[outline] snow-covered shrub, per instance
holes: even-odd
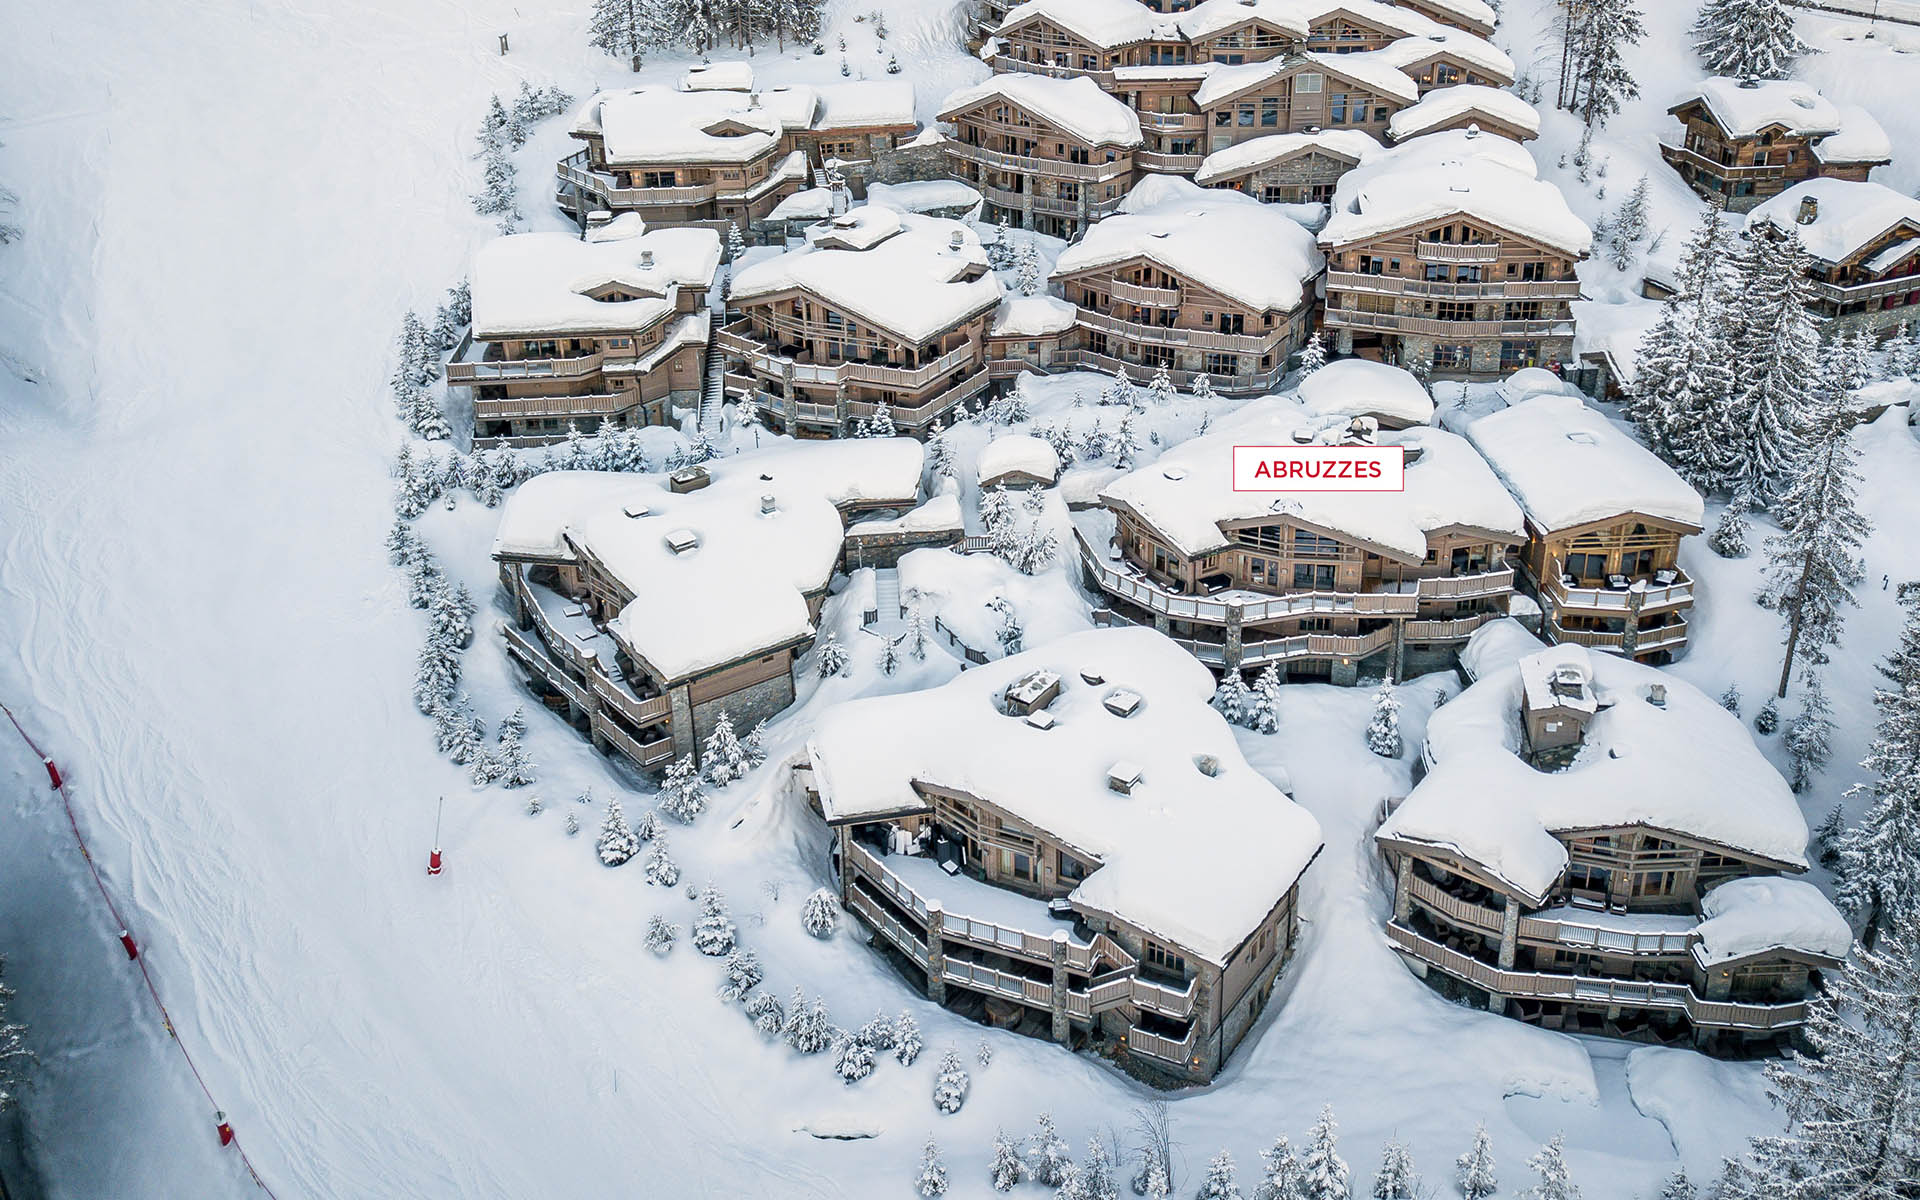
[[[736,735],[730,715],[723,710],[703,746],[706,779],[716,787],[723,787],[745,774],[748,768],[748,755]]]
[[[792,1000],[788,1006],[783,1034],[786,1041],[796,1052],[807,1055],[817,1054],[827,1049],[832,1040],[832,1029],[828,1012],[823,1000],[817,997],[809,1004],[796,986]]]
[[[887,1051],[893,1049],[895,1042],[895,1028],[893,1022],[877,1010],[871,1019],[856,1032],[855,1037],[878,1051]]]
[[[761,990],[753,993],[746,1001],[744,1011],[759,1032],[769,1040],[779,1037],[785,1025],[785,1010],[779,1000],[769,991]]]
[[[696,949],[702,954],[711,957],[721,957],[733,951],[736,944],[736,928],[728,913],[723,897],[715,888],[708,886],[700,891],[697,903],[700,914],[693,927],[692,939]]]
[[[1709,536],[1708,543],[1711,549],[1721,557],[1731,559],[1744,557],[1748,552],[1749,546],[1747,538],[1749,527],[1743,504],[1736,502],[1728,505]]]
[[[829,630],[825,638],[820,641],[816,649],[816,669],[819,677],[823,679],[836,675],[843,675],[847,673],[851,662],[851,656],[834,632]]]
[[[655,954],[663,956],[671,951],[681,932],[681,927],[656,914],[650,918],[645,932],[644,939],[646,947]]]
[[[1391,679],[1383,683],[1375,694],[1373,714],[1366,732],[1368,749],[1377,756],[1393,759],[1399,758],[1403,750],[1399,724],[1400,703],[1394,693]]]
[[[962,1065],[959,1054],[950,1049],[943,1053],[933,1090],[933,1101],[936,1109],[944,1114],[952,1115],[960,1111],[964,1103],[970,1083],[969,1075]]]
[[[916,1188],[921,1197],[944,1197],[949,1185],[948,1173],[935,1140],[930,1135],[925,1144],[919,1169],[916,1179]]]
[[[800,919],[804,929],[813,937],[823,939],[831,938],[836,931],[839,919],[839,907],[835,895],[826,888],[820,888],[808,895],[801,907]]]
[[[1016,1144],[1000,1129],[995,1136],[990,1173],[990,1182],[996,1191],[1010,1192],[1019,1184],[1024,1169]]]
[[[1769,697],[1754,719],[1755,731],[1762,735],[1771,735],[1778,730],[1780,718],[1777,699]]]
[[[724,965],[723,983],[719,990],[720,998],[729,1001],[742,1001],[763,981],[764,973],[756,954],[748,949],[736,949],[727,955]]]
[[[659,802],[659,809],[682,824],[690,824],[707,808],[707,798],[691,753],[676,761],[668,770],[662,784]]]
[[[917,1059],[924,1045],[921,1032],[916,1019],[908,1012],[903,1010],[895,1020],[893,1028],[893,1052],[896,1059],[902,1066],[911,1066]]]
[[[616,798],[609,800],[606,813],[596,845],[600,861],[608,867],[623,865],[639,851],[640,842],[626,822],[619,802]]]
[[[870,1076],[874,1072],[876,1056],[875,1048],[855,1036],[846,1036],[840,1040],[840,1046],[835,1068],[836,1073],[845,1085],[851,1086]]]
[[[1060,1188],[1073,1162],[1069,1145],[1058,1133],[1050,1113],[1043,1112],[1038,1115],[1036,1132],[1029,1137],[1026,1149],[1027,1170],[1034,1180],[1048,1187]]]
[[[677,885],[681,876],[680,867],[670,855],[667,836],[662,832],[649,842],[641,860],[647,883],[671,888]]]

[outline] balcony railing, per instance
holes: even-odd
[[[1549,620],[1549,627],[1556,642],[1565,642],[1615,652],[1625,653],[1625,632],[1591,630],[1566,627],[1557,620]],[[1637,630],[1633,653],[1638,654],[1681,646],[1688,640],[1688,626],[1684,618],[1657,627]]]
[[[490,420],[591,415],[611,415],[641,402],[640,392],[633,391],[576,395],[540,395],[499,398],[477,398],[472,402],[476,420]]]
[[[1197,1038],[1198,1024],[1191,1026],[1183,1040],[1176,1041],[1133,1028],[1127,1031],[1127,1044],[1129,1052],[1160,1060],[1184,1068],[1188,1066]]]
[[[1609,929],[1593,923],[1523,915],[1517,921],[1517,937],[1522,940],[1621,956],[1682,956],[1688,953],[1695,937],[1691,931]],[[1432,881],[1416,874],[1410,878],[1409,896],[1421,906],[1444,917],[1449,923],[1499,939],[1503,928],[1504,910],[1458,897]]]
[[[1813,281],[1813,288],[1817,296],[1834,304],[1869,302],[1891,296],[1920,291],[1920,273],[1848,285],[1836,284],[1818,280]]]
[[[1143,285],[1113,278],[1104,285],[1114,300],[1137,305],[1178,310],[1182,302],[1182,290],[1177,287],[1158,287]]]
[[[1143,129],[1178,132],[1190,130],[1198,133],[1205,128],[1205,115],[1201,113],[1162,113],[1141,111],[1136,114]]]
[[[1647,1008],[1682,1012],[1698,1027],[1767,1031],[1797,1026],[1805,1022],[1807,1006],[1803,1001],[1775,1004],[1710,1001],[1697,996],[1689,985],[1682,984],[1501,970],[1396,923],[1389,923],[1386,933],[1397,951],[1493,994],[1508,997],[1542,999],[1593,1006]]]
[[[1393,629],[1389,626],[1361,635],[1310,634],[1263,640],[1245,639],[1240,664],[1246,667],[1311,658],[1361,658],[1384,649],[1393,642]]]
[[[917,366],[896,366],[851,360],[832,365],[800,363],[774,352],[753,336],[746,321],[715,332],[714,339],[725,353],[738,358],[765,377],[784,380],[790,376],[795,382],[837,385],[842,382],[868,383],[909,392],[919,390],[956,371],[974,365],[980,353],[970,342]],[[830,337],[832,331],[807,331],[809,336]]]
[[[993,73],[1027,73],[1044,75],[1055,78],[1067,78],[1084,77],[1092,79],[1103,90],[1111,90],[1114,84],[1114,76],[1112,70],[1088,69],[1048,63],[1029,62],[1010,55],[998,54],[989,60]]]
[[[1554,575],[1545,580],[1545,588],[1558,607],[1620,613],[1631,611],[1637,596],[1639,610],[1643,612],[1693,603],[1692,580],[1676,568],[1672,583],[1660,584],[1651,580],[1640,580],[1626,588],[1590,587],[1567,584],[1562,576]]]
[[[1418,261],[1427,262],[1461,264],[1485,264],[1497,261],[1502,251],[1502,244],[1497,242],[1477,243],[1457,243],[1420,240],[1415,243],[1415,256]]]
[[[597,352],[592,354],[567,358],[533,358],[513,360],[507,359],[451,362],[447,364],[446,377],[449,385],[470,385],[476,382],[506,381],[539,378],[564,378],[588,375],[600,369],[604,354]]]
[[[1077,324],[1117,335],[1127,340],[1156,345],[1257,355],[1275,353],[1285,344],[1286,328],[1279,327],[1262,334],[1230,334],[1200,329],[1181,328],[1131,321],[1083,307],[1077,307],[1075,317]]]
[[[642,743],[622,729],[596,712],[591,721],[593,732],[638,765],[645,767],[658,764],[674,757],[674,747],[671,735],[648,743]]]
[[[1131,170],[1131,163],[1124,157],[1112,162],[1077,164],[1066,160],[1035,155],[1015,155],[956,140],[949,140],[945,146],[950,155],[985,166],[1032,178],[1062,179],[1096,183],[1110,182],[1126,174]]]
[[[1451,321],[1426,317],[1370,312],[1329,307],[1325,314],[1328,326],[1370,329],[1423,334],[1443,338],[1526,337],[1547,335],[1571,329],[1571,319],[1493,320]]]
[[[1056,351],[1045,364],[1014,360],[999,360],[1000,364],[1013,363],[1011,367],[1002,365],[995,368],[1000,378],[1016,375],[1022,369],[1044,374],[1077,369],[1093,369],[1109,374],[1124,371],[1138,382],[1143,382],[1155,373],[1158,367],[1086,350]],[[1169,376],[1176,387],[1190,391],[1200,374],[1207,374],[1210,386],[1218,393],[1230,396],[1264,395],[1278,385],[1286,374],[1285,362],[1279,362],[1267,370],[1232,374],[1199,372],[1182,369],[1169,369]]]
[[[498,627],[509,654],[544,682],[566,697],[571,703],[584,710],[592,710],[593,703],[584,685],[570,675],[550,658],[546,650],[523,632],[504,622]]]
[[[1727,164],[1683,146],[1678,146],[1662,141],[1659,145],[1661,155],[1668,164],[1677,168],[1684,164],[1722,178],[1740,180],[1785,178],[1788,169],[1786,164],[1750,165]]]
[[[611,207],[626,208],[695,204],[711,201],[718,192],[714,183],[655,188],[622,188],[613,176],[588,169],[585,165],[587,152],[582,151],[556,164],[556,173],[559,180],[601,198]]]
[[[928,964],[928,955],[924,941],[891,915],[880,905],[856,887],[849,889],[852,910],[924,969]]]
[[[1456,299],[1502,299],[1506,300],[1557,299],[1573,300],[1579,298],[1580,286],[1578,279],[1543,281],[1477,282],[1430,281],[1393,275],[1331,270],[1327,273],[1326,285],[1329,292],[1348,291],[1372,294],[1404,295]]]
[[[1163,173],[1190,174],[1198,170],[1205,160],[1205,156],[1197,153],[1177,154],[1142,149],[1133,151],[1133,162],[1136,169]]]
[[[1482,613],[1469,616],[1447,619],[1413,620],[1406,622],[1404,633],[1407,640],[1418,642],[1441,642],[1465,640],[1483,625],[1502,616],[1498,613]]]

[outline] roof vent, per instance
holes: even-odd
[[[762,494],[760,505],[760,512],[763,514],[771,514],[777,512],[777,504],[775,496],[771,494]]]
[[[1755,90],[1761,88],[1761,80],[1756,76],[1749,75],[1743,78],[1740,82],[1738,86],[1744,89]]]
[[[1291,431],[1291,439],[1296,444],[1309,444],[1313,442],[1316,436],[1313,430],[1301,427]]]
[[[1438,43],[1443,43],[1448,40],[1447,35],[1440,33],[1427,34],[1429,40]]]
[[[1797,222],[1801,225],[1811,225],[1817,221],[1819,212],[1819,203],[1817,197],[1808,194],[1801,199],[1797,216]]]
[[[1624,759],[1630,756],[1627,747],[1616,745],[1609,748],[1608,753],[1609,757],[1613,759]]]
[[[1598,440],[1592,432],[1585,430],[1574,430],[1567,433],[1567,440],[1576,444],[1589,446],[1597,445]]]
[[[1803,95],[1796,95],[1791,97],[1791,101],[1794,105],[1803,109],[1810,110],[1816,108],[1813,102],[1810,98]]]
[[[1109,769],[1106,779],[1108,789],[1123,795],[1130,795],[1142,780],[1143,770],[1138,764],[1125,760],[1121,760],[1114,763]]]
[[[1665,683],[1655,683],[1648,686],[1647,701],[1655,707],[1664,709],[1667,705],[1667,689]]]
[[[650,510],[645,504],[636,504],[623,507],[622,511],[628,518],[639,519],[650,515]]]
[[[1480,128],[1476,122],[1470,122],[1465,132],[1465,136],[1470,139],[1479,137],[1481,133]]]
[[[1083,670],[1078,673],[1080,677],[1087,685],[1098,685],[1104,682],[1104,676],[1096,671],[1090,670]]]
[[[1178,482],[1186,478],[1187,473],[1184,468],[1177,466],[1170,466],[1163,469],[1162,473],[1164,478],[1170,481]]]
[[[1057,720],[1052,714],[1043,710],[1028,714],[1025,718],[1025,724],[1042,731],[1049,730],[1057,725]]]
[[[690,466],[674,472],[669,477],[669,490],[678,495],[706,488],[711,482],[710,475],[703,466]]]
[[[964,243],[964,236],[963,232],[959,230],[954,230],[951,235],[949,242],[950,249],[957,251],[962,250]]]
[[[651,269],[654,265],[654,252],[650,249],[642,249],[640,253],[639,265],[642,270]]]
[[[1030,673],[1018,679],[1007,687],[1004,697],[1008,711],[1013,715],[1029,715],[1044,709],[1061,694],[1061,681],[1059,676],[1051,671],[1039,670]]]
[[[1123,718],[1131,716],[1138,708],[1142,702],[1140,694],[1128,689],[1121,688],[1112,692],[1103,699],[1103,706],[1112,713]]]
[[[773,477],[769,474],[763,472],[759,477],[760,480],[764,482],[771,482]]]
[[[1169,232],[1165,230],[1156,230],[1151,232],[1149,236],[1158,239],[1163,239],[1169,237]]]
[[[1220,759],[1216,756],[1208,753],[1194,756],[1194,764],[1201,774],[1210,778],[1219,776],[1221,768]]]
[[[1406,442],[1401,444],[1403,455],[1403,463],[1404,467],[1410,467],[1418,463],[1424,455],[1425,447],[1418,442]]]
[[[696,549],[699,544],[698,536],[693,530],[682,528],[668,533],[664,540],[668,548],[676,555],[684,555]]]

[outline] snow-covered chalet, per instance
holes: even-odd
[[[1668,111],[1682,126],[1679,138],[1667,137],[1659,147],[1663,158],[1698,194],[1735,212],[1744,212],[1802,181],[1815,178],[1866,181],[1873,167],[1891,162],[1891,143],[1881,126],[1863,107],[1833,103],[1803,81],[1712,77],[1703,81]]]
[[[1887,336],[1912,319],[1920,300],[1920,201],[1877,183],[1823,178],[1804,181],[1754,208],[1747,216],[1746,231],[1750,237],[1759,229],[1796,233],[1807,251],[1813,293],[1808,308],[1840,332],[1864,330],[1877,336]]]

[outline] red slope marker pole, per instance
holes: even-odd
[[[436,824],[433,844],[430,852],[428,868],[428,876],[437,876],[442,873],[443,865],[442,852],[439,841],[442,814],[444,806],[444,797],[440,797],[436,812]]]
[[[216,1111],[217,1130],[221,1147],[225,1147],[231,1145],[234,1139],[234,1131],[223,1111]]]
[[[49,756],[42,756],[42,761],[50,780],[50,789],[58,791],[62,786],[62,777],[53,759]]]

